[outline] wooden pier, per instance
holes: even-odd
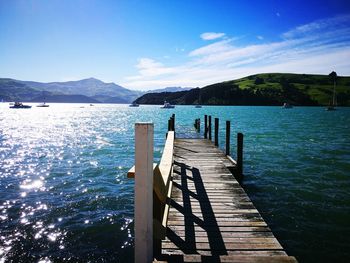
[[[153,260],[164,262],[297,262],[294,257],[288,256],[239,183],[233,175],[241,180],[242,165],[236,162],[232,158],[217,147],[218,128],[215,128],[215,143],[207,139],[197,139],[175,138],[174,115],[169,121],[169,135],[166,144],[166,149],[159,165],[154,164],[153,179],[153,204],[154,208],[153,219]],[[209,120],[209,125],[204,123],[204,137],[211,136],[211,125]],[[242,152],[242,135],[238,135],[238,150]],[[142,262],[137,260],[139,251],[135,243],[135,262]],[[132,168],[128,173],[129,177],[136,177],[135,172]],[[200,121],[195,119],[195,128],[200,127]],[[137,226],[135,221],[135,236]],[[218,126],[217,120],[214,125]],[[226,138],[230,138],[226,133]]]
[[[231,172],[234,165],[221,150],[215,147],[213,143],[205,139],[178,139],[174,141],[174,157],[173,184],[166,233],[166,239],[162,241],[162,254],[160,258],[168,262],[292,262],[296,262],[294,258],[287,255],[263,219]]]

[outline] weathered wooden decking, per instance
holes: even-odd
[[[174,146],[174,161],[173,184],[166,236],[166,239],[162,241],[162,255],[159,259],[169,262],[296,262],[295,258],[288,256],[246,194],[228,168],[233,166],[224,153],[208,140],[202,139],[176,139]]]

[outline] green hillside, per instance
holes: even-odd
[[[162,104],[165,99],[174,104],[196,104],[200,100],[199,104],[208,105],[281,105],[285,102],[295,105],[305,105],[309,106],[324,105],[328,105],[332,98],[333,90],[333,80],[327,75],[296,74],[282,73],[267,73],[265,74],[258,74],[235,80],[222,82],[204,87],[181,92],[169,93],[152,93],[146,94],[136,100],[137,103],[144,104]],[[338,106],[350,106],[350,77],[337,77],[336,94]]]

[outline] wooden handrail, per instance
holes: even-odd
[[[170,200],[172,188],[173,159],[173,155],[175,135],[175,131],[169,131],[167,137],[164,148],[162,156],[159,164],[153,163],[153,193],[154,191],[153,200],[153,239],[155,240],[154,245],[155,245],[154,250],[155,255],[160,252],[160,240],[164,239],[165,237],[169,211],[170,207]],[[128,171],[127,176],[129,178],[135,178],[135,165]]]

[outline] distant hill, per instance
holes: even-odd
[[[25,81],[10,79],[0,78],[0,97],[6,101],[13,101],[17,100],[24,101],[31,101],[36,100],[45,93],[46,102],[85,102],[87,101],[97,103],[97,102],[114,103],[129,103],[133,101],[138,97],[144,93],[142,92],[129,90],[114,83],[105,83],[97,79],[91,78],[77,81],[59,82],[44,83],[31,81]]]
[[[184,91],[192,89],[193,88],[187,87],[166,87],[166,88],[151,90],[150,90],[145,93],[156,93],[169,92],[173,92]]]
[[[56,94],[48,94],[44,96],[38,96],[29,101],[32,102],[47,102],[66,103],[100,103],[100,101],[93,99],[93,98],[82,95],[74,95]]]
[[[7,79],[3,78],[1,79],[0,80],[0,99],[4,100],[5,101],[30,101],[34,98],[39,96],[42,95],[42,92],[38,90],[30,88],[25,84],[12,79]]]
[[[281,105],[285,102],[295,105],[306,105],[310,106],[323,105],[328,105],[331,99],[333,90],[333,83],[331,79],[328,75],[294,74],[284,73],[269,73],[265,74],[258,74],[235,80],[222,82],[204,87],[200,89],[198,88],[186,91],[171,93],[167,92],[159,93],[149,93],[142,96],[135,101],[140,104],[163,104],[164,99],[173,104],[179,104],[190,105],[199,103],[205,105]],[[337,93],[338,106],[350,106],[350,77],[338,77],[336,89]]]

